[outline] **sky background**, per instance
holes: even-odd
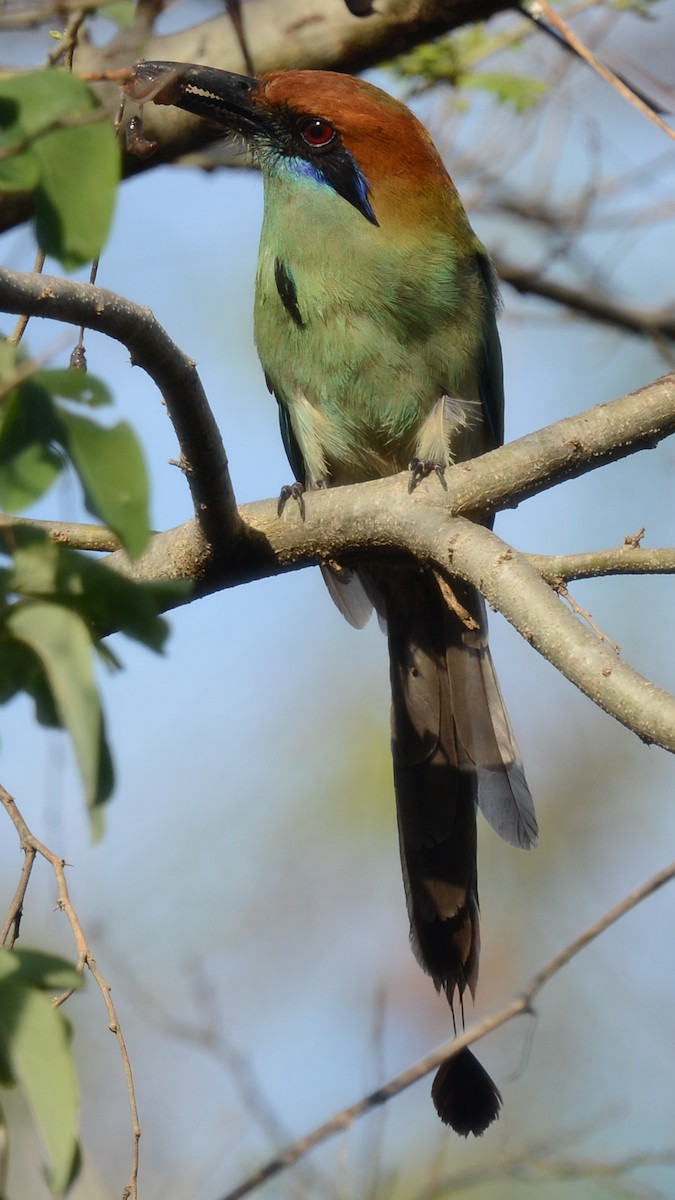
[[[126,669],[101,680],[118,779],[102,842],[92,845],[68,742],[34,725],[30,704],[20,699],[2,711],[0,775],[35,833],[68,861],[71,895],[102,970],[112,984],[134,1067],[142,1124],[142,1196],[213,1200],[274,1150],[280,1137],[299,1135],[451,1036],[450,1014],[410,955],[398,856],[389,753],[386,644],[375,623],[359,634],[340,619],[314,569],[230,590],[172,614],[168,650],[161,658],[122,639],[112,639]],[[415,1197],[428,1182],[504,1156],[564,1155],[574,1162],[675,1151],[673,892],[667,888],[625,919],[552,981],[537,1002],[537,1018],[522,1018],[480,1045],[479,1055],[504,1091],[504,1116],[480,1142],[462,1143],[438,1125],[424,1080],[263,1194]],[[491,622],[493,652],[538,809],[542,843],[532,855],[511,850],[481,820],[479,862],[483,950],[476,1017],[504,1003],[551,955],[674,855],[673,759],[610,721],[494,615]],[[533,195],[567,207],[596,187],[588,228],[553,268],[566,281],[585,260],[632,306],[672,302],[673,220],[640,222],[640,215],[672,197],[675,170],[668,140],[582,68],[571,69],[538,43],[517,61],[555,77],[555,99],[520,117],[479,96],[460,110],[448,91],[416,101],[488,247],[513,261],[538,264],[552,252],[536,222],[506,219],[495,210],[495,197]],[[239,502],[274,496],[290,474],[252,341],[253,282],[262,206],[261,181],[254,172],[159,168],[124,184],[97,281],[150,307],[174,339],[196,360],[224,438]],[[653,345],[573,318],[505,289],[501,330],[505,361],[507,440],[624,393],[671,369]],[[675,448],[671,442],[539,496],[498,517],[497,533],[524,551],[570,552],[618,545],[644,524],[647,546],[675,544]],[[74,1200],[118,1197],[126,1179],[130,1138],[122,1069],[92,980],[68,1005],[82,1082],[85,1167]],[[675,692],[672,580],[612,579],[575,585],[573,593],[638,671]],[[154,526],[167,529],[191,516],[185,480],[167,461],[177,455],[174,436],[158,395],[121,346],[87,335],[88,368],[113,385],[118,417],[131,420],[145,447],[152,478]],[[652,24],[626,14],[602,43],[604,57],[667,80],[675,24],[670,1]],[[48,870],[41,863],[30,886],[22,940],[73,953]],[[30,1132],[21,1126],[11,1160],[10,1196],[47,1196]],[[535,1181],[485,1182],[472,1196],[564,1196],[571,1185]],[[0,834],[0,902],[7,904],[22,864],[13,829]],[[29,269],[35,249],[25,227],[1,239],[0,256],[8,267]],[[44,508],[56,520],[83,515],[76,487],[66,479]],[[64,361],[64,329],[32,321],[27,340],[33,353],[58,346]],[[673,1161],[630,1176],[665,1196],[675,1193]],[[47,48],[36,38],[10,46],[16,61],[41,61]],[[578,1197],[618,1195],[609,1185],[577,1180]],[[188,24],[216,9],[193,3],[176,8]],[[369,76],[385,87],[401,86],[380,71]],[[613,192],[606,180],[633,180]]]

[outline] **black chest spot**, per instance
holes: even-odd
[[[295,324],[300,328],[304,328],[305,323],[299,308],[296,285],[292,275],[282,261],[277,258],[274,264],[274,271],[275,281],[278,293],[284,307]]]

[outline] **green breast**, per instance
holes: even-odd
[[[287,407],[293,431],[311,478],[336,483],[353,482],[405,469],[415,450],[418,433],[443,394],[474,400],[477,396],[478,359],[486,295],[472,260],[459,260],[447,236],[424,234],[404,245],[388,237],[386,231],[367,222],[354,208],[320,185],[268,179],[256,285],[255,336],[260,359],[279,402]]]

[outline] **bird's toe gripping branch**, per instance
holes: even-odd
[[[304,495],[305,489],[302,483],[296,481],[292,484],[283,486],[278,497],[277,510],[278,516],[281,516],[289,499],[294,499],[297,503],[301,518],[305,521],[305,510]]]
[[[410,474],[408,486],[408,492],[412,493],[420,482],[434,472],[440,481],[443,488],[447,491],[447,485],[445,479],[445,473],[446,465],[442,460],[422,459],[415,457],[410,462],[408,467]]]

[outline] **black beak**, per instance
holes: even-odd
[[[238,133],[250,136],[260,128],[260,120],[251,96],[260,83],[257,79],[200,65],[171,62],[145,61],[137,64],[122,89],[127,96],[139,102],[151,101],[157,104],[172,105],[202,117],[209,118]]]

